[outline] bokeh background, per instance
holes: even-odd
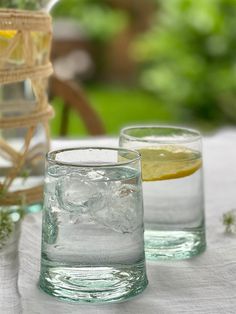
[[[54,8],[52,14],[54,18],[54,39],[52,55],[55,71],[55,76],[51,83],[50,96],[57,115],[52,122],[52,135],[77,137],[87,135],[118,134],[121,127],[131,124],[152,123],[163,123],[195,127],[204,132],[213,132],[219,128],[236,125],[236,0],[96,0],[61,0]]]

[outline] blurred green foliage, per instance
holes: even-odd
[[[132,53],[139,66],[139,77],[142,87],[154,93],[157,112],[152,111],[154,107],[146,107],[140,103],[136,109],[130,105],[125,105],[127,99],[129,104],[136,103],[134,94],[127,95],[121,91],[114,92],[104,88],[94,90],[89,88],[87,92],[91,96],[91,100],[105,122],[108,132],[114,133],[118,128],[118,120],[119,124],[135,120],[141,122],[142,116],[147,120],[159,121],[162,114],[157,110],[165,108],[168,113],[167,122],[194,123],[207,128],[231,121],[236,122],[236,8],[236,0],[154,0],[157,4],[157,10],[154,14],[150,29],[137,37],[133,45]],[[54,17],[69,17],[77,20],[87,33],[92,41],[105,43],[132,22],[128,13],[112,8],[108,1],[94,0],[61,0],[55,7],[53,11]],[[110,108],[116,108],[117,101],[117,113],[113,114]],[[146,98],[140,97],[145,105]],[[121,119],[113,118],[118,116],[120,111]],[[140,110],[140,116],[134,115]],[[131,115],[136,117],[132,120]],[[76,122],[70,124],[76,125]]]
[[[30,10],[38,10],[43,8],[51,1],[49,0],[10,0],[0,0],[0,7],[7,8],[14,8]]]
[[[128,18],[124,11],[112,9],[105,1],[95,0],[61,0],[55,7],[52,12],[54,17],[69,17],[79,22],[84,29],[88,35],[90,39],[101,41],[103,42],[109,40],[113,36],[122,30],[126,25]]]
[[[223,121],[226,116],[230,119],[236,121],[236,0],[157,0],[159,7],[151,28],[148,32],[140,36],[134,46],[134,56],[141,65],[141,83],[147,89],[156,93],[160,101],[172,106],[184,108],[185,118],[193,119],[197,118],[215,121]]]
[[[105,129],[108,134],[117,135],[122,127],[130,124],[145,123],[154,123],[157,121],[164,123],[171,121],[178,123],[175,119],[175,113],[163,104],[157,102],[155,95],[152,94],[138,88],[129,89],[124,86],[116,86],[97,84],[95,85],[87,86],[85,90],[88,97],[93,107],[101,118],[104,125]],[[68,135],[71,136],[86,135],[87,131],[79,117],[72,109],[69,116],[69,124]],[[63,101],[56,97],[53,102],[53,106],[57,113],[55,118],[51,120],[51,128],[53,136],[58,136],[61,121],[63,121],[62,113],[63,105]]]

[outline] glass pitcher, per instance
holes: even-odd
[[[28,212],[35,212],[41,209],[44,166],[44,157],[49,148],[50,142],[49,126],[48,121],[53,115],[53,108],[48,104],[47,89],[48,78],[52,73],[52,67],[50,61],[50,56],[52,33],[51,18],[48,13],[57,0],[0,0],[0,210],[9,210],[14,212],[23,208]]]

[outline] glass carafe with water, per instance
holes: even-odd
[[[44,170],[44,158],[50,144],[49,126],[48,121],[53,115],[53,110],[48,103],[47,90],[48,77],[52,74],[52,67],[50,61],[50,52],[52,35],[51,18],[48,13],[57,0],[0,0],[0,210],[6,210],[15,211],[22,208],[29,212],[41,210],[43,176]]]

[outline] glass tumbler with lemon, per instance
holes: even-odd
[[[204,210],[203,172],[202,165],[202,151],[201,136],[199,132],[195,130],[185,128],[165,126],[134,126],[122,129],[120,136],[120,146],[132,148],[138,150],[141,155],[142,163],[142,176],[143,182],[144,204],[145,236],[145,247],[146,257],[151,260],[168,259],[183,259],[190,258],[204,251],[206,246],[205,233]]]

